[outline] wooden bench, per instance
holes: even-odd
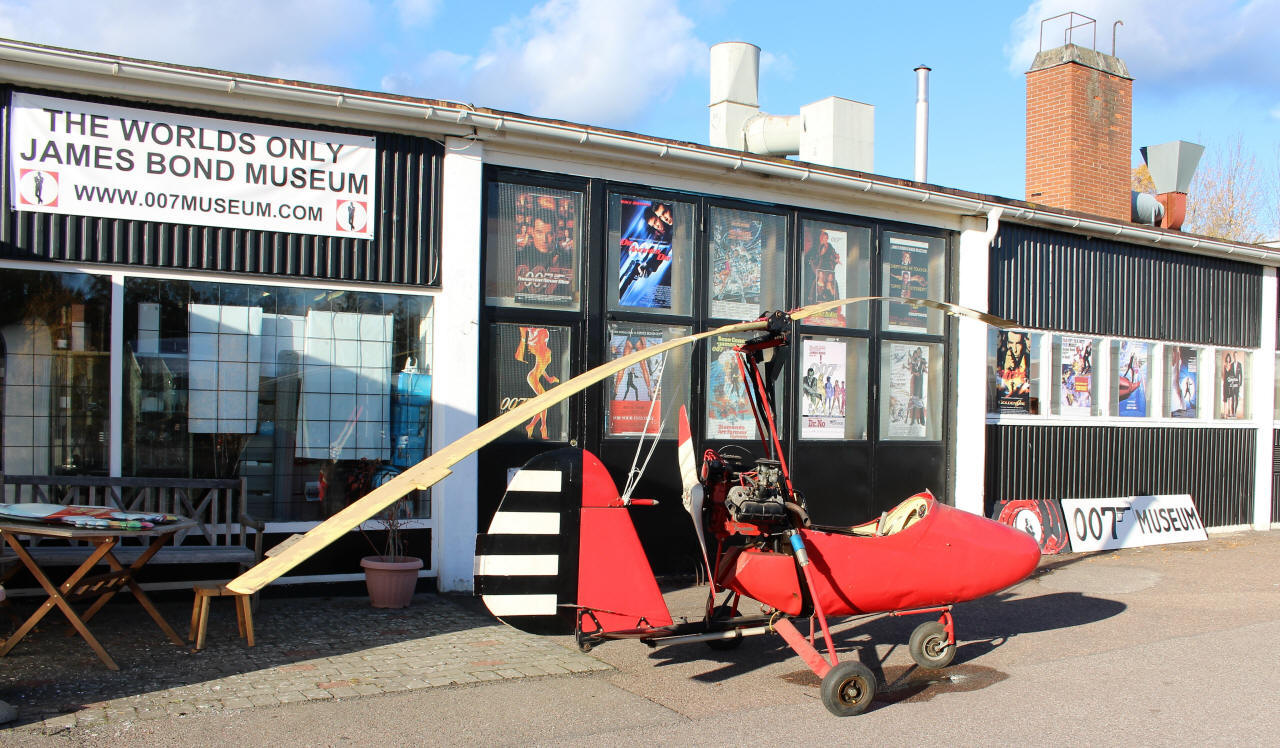
[[[219,479],[2,475],[0,481],[4,503],[53,503],[67,505],[111,506],[122,510],[177,514],[197,520],[195,528],[180,532],[151,560],[151,564],[207,564],[236,563],[244,570],[262,561],[264,523],[253,519],[247,512],[247,491],[245,478]],[[78,565],[93,550],[91,545],[68,545],[65,541],[33,540],[26,547],[41,565]],[[140,542],[118,545],[113,553],[124,564],[132,563],[146,548],[146,543]],[[18,560],[7,546],[0,554],[0,563],[8,564]]]

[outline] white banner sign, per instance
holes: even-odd
[[[14,92],[12,98],[10,130],[11,208],[21,210],[370,239],[374,234],[376,143],[371,137],[191,116]]]
[[[1206,532],[1190,495],[1164,495],[1101,499],[1062,499],[1061,504],[1073,552],[1092,551],[1173,543],[1207,540]]]

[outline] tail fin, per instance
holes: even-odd
[[[669,625],[671,620],[627,510],[609,473],[595,455],[580,449],[566,448],[538,455],[515,473],[487,533],[477,536],[476,588],[491,613],[516,629],[539,634],[566,634],[575,632],[578,608],[590,609],[604,631]],[[582,623],[588,634],[596,628],[589,617]]]

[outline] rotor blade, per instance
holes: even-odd
[[[856,303],[872,301],[899,303],[919,307],[931,308],[956,317],[967,317],[1001,329],[1008,329],[1020,327],[1017,323],[991,314],[955,304],[928,299],[907,298],[882,296],[866,296],[862,297],[852,297],[832,301],[820,302],[792,310],[788,315],[794,322],[820,313]]]
[[[691,429],[685,406],[682,404],[679,409],[678,450],[678,459],[683,487],[682,499],[684,507],[691,517],[702,554],[711,592],[715,594],[716,587],[706,545],[703,514],[704,489],[698,477],[695,452],[692,441]]]
[[[538,413],[639,362],[673,349],[721,334],[766,329],[768,320],[760,320],[730,324],[708,331],[671,340],[633,352],[576,376],[508,411],[441,449],[346,507],[307,532],[294,544],[254,566],[227,584],[229,590],[242,594],[253,594],[366,520],[382,511],[412,490],[428,488],[451,473],[450,467]]]
[[[691,428],[686,409],[682,403],[679,410],[678,449],[678,459],[683,491],[687,494],[693,486],[699,483],[697,471],[696,454],[692,443]]]

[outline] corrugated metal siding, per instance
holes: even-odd
[[[1254,492],[1255,431],[1251,429],[1147,428],[1084,426],[991,425],[987,427],[986,493],[989,501],[1020,499],[1099,498],[1157,494],[1191,494],[1206,527],[1235,525],[1251,523]]]
[[[1260,343],[1261,266],[1006,223],[1000,227],[990,255],[989,310],[1028,327],[1240,347],[1258,347]]]
[[[1280,430],[1275,430],[1273,434],[1273,473],[1271,497],[1271,511],[1270,518],[1273,523],[1280,522]]]
[[[0,258],[119,264],[171,269],[205,270],[378,283],[440,286],[440,265],[436,226],[442,146],[427,139],[395,134],[377,134],[377,232],[373,241],[275,232],[11,211],[9,169],[9,91],[3,90],[3,145],[0,156],[4,177],[0,190]]]

